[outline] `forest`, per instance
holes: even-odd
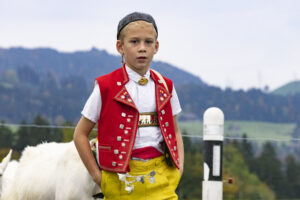
[[[253,153],[253,147],[247,138],[246,133],[243,140],[230,141],[225,139],[223,149],[223,158],[224,200],[249,199],[257,200],[288,199],[300,198],[300,192],[298,188],[300,187],[300,162],[291,154],[281,159],[278,158],[274,145],[269,142],[264,143],[262,151],[257,155]],[[39,125],[37,126],[30,126],[24,121],[20,124],[24,125],[18,128],[6,126],[4,122],[0,126],[0,158],[3,158],[10,148],[14,148],[13,159],[19,159],[21,152],[27,145],[36,145],[42,142],[68,142],[72,140],[74,128],[70,122],[63,125],[67,128],[46,128],[51,124],[45,119],[38,114],[30,124]],[[198,138],[184,137],[185,157],[184,173],[177,191],[180,198],[190,200],[195,199],[199,199],[202,195],[203,165],[203,140]],[[91,138],[97,136],[95,131],[91,134]],[[233,180],[232,184],[227,183],[229,179]],[[183,136],[189,133],[183,132]]]
[[[119,63],[118,57],[109,55],[105,52],[94,49],[88,52],[78,52],[70,54],[64,54],[51,50],[30,50],[18,49],[0,50],[0,118],[0,160],[7,153],[9,148],[14,148],[13,158],[18,160],[23,149],[28,145],[34,145],[44,142],[68,142],[72,140],[73,134],[73,127],[81,116],[81,111],[93,87],[93,78],[113,69],[108,63]],[[219,107],[224,112],[226,120],[284,123],[294,123],[295,127],[291,137],[293,138],[292,145],[279,148],[275,141],[265,141],[257,152],[257,144],[247,138],[253,133],[245,132],[242,140],[224,140],[223,156],[224,199],[260,199],[264,200],[275,199],[295,199],[300,197],[300,143],[298,139],[300,135],[300,94],[286,95],[275,95],[266,90],[255,89],[243,90],[233,90],[229,88],[223,89],[206,84],[198,78],[171,66],[165,63],[156,62],[161,68],[174,82],[183,110],[179,118],[181,122],[193,120],[200,121],[205,110],[213,106]],[[181,199],[197,199],[201,198],[203,173],[202,162],[203,142],[201,138],[192,136],[186,137],[189,133],[183,130],[185,149],[185,170],[177,192]],[[233,184],[228,183],[229,178],[233,178]],[[55,128],[51,126],[64,126],[64,128]],[[92,137],[97,136],[94,131]]]
[[[0,119],[9,122],[17,123],[25,119],[33,119],[38,113],[49,120],[51,124],[59,124],[69,121],[74,123],[79,119],[81,110],[93,87],[81,76],[67,76],[59,79],[55,73],[48,72],[43,75],[38,73],[29,66],[20,67],[15,70],[11,69],[6,71],[0,75],[0,104],[5,106],[0,106]],[[206,109],[212,106],[216,106],[223,110],[227,120],[247,120],[277,122],[283,123],[288,122],[300,123],[300,94],[286,96],[274,95],[258,89],[251,89],[247,91],[241,90],[233,90],[229,88],[223,90],[217,87],[189,83],[177,86],[176,88],[183,110],[179,120],[201,119],[203,114]]]

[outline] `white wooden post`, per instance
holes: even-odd
[[[224,116],[223,111],[216,107],[211,107],[205,111],[203,118],[203,129],[204,151],[203,155],[204,165],[203,167],[204,171],[203,175],[202,194],[202,200],[223,200],[223,192],[222,169],[222,155],[223,151],[224,129]]]

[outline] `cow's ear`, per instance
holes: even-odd
[[[5,158],[3,158],[2,162],[0,164],[0,173],[2,170],[2,174],[4,172],[8,164],[11,159],[12,151],[12,150],[11,148],[8,154],[7,154]]]

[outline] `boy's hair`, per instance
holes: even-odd
[[[146,27],[144,26],[149,26],[153,27],[152,24],[149,23],[144,21],[133,21],[135,22],[131,22],[130,25],[130,26],[127,26],[122,29],[119,35],[118,41],[119,40],[123,41],[122,42],[123,44],[124,40],[124,39],[127,29],[131,26],[141,26]],[[157,39],[157,34],[155,31],[155,39]]]
[[[150,15],[145,13],[135,12],[130,14],[129,14],[125,16],[125,17],[121,19],[118,25],[117,34],[117,40],[121,39],[120,38],[120,34],[123,28],[127,26],[129,23],[137,21],[145,21],[152,24],[154,28],[156,31],[156,37],[158,36],[158,32],[156,24],[154,18]]]

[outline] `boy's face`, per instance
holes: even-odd
[[[141,75],[144,75],[148,70],[150,66],[150,62],[152,61],[154,55],[158,50],[159,44],[156,38],[156,32],[152,24],[147,22],[141,21],[137,21],[129,24],[121,31],[121,40],[117,40],[117,49],[120,54],[124,56],[127,66],[129,67]]]

